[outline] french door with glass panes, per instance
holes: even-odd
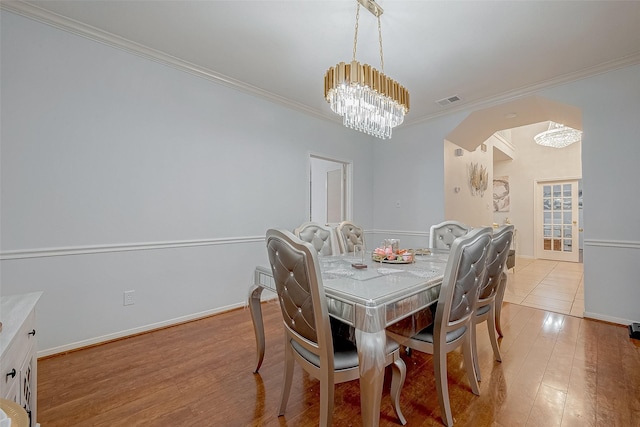
[[[536,257],[551,260],[579,262],[578,207],[578,180],[569,180],[566,181],[538,182],[536,192],[536,214],[535,229]]]

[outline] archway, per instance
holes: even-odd
[[[517,248],[519,257],[534,259],[538,257],[536,246],[541,235],[536,226],[540,212],[536,211],[535,183],[568,180],[578,181],[582,178],[581,142],[560,150],[536,145],[532,137],[547,128],[549,120],[582,130],[582,115],[579,108],[534,96],[503,104],[472,113],[448,134],[444,143],[445,195],[445,215],[447,219],[456,219],[474,226],[511,223],[517,227]],[[492,184],[496,177],[506,178],[510,185],[511,208],[498,213],[494,211]],[[471,164],[487,169],[489,186],[483,194],[474,193],[470,187],[468,171]],[[577,225],[574,235],[579,235]]]

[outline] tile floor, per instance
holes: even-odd
[[[564,262],[536,259],[517,258],[515,269],[509,269],[507,286],[504,297],[504,301],[520,305],[543,309],[582,318],[584,311],[584,298],[583,263]]]

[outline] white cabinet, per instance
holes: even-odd
[[[36,427],[37,401],[37,331],[35,321],[35,307],[42,293],[38,292],[20,295],[6,296],[0,297],[0,322],[2,322],[2,329],[0,333],[0,376],[0,397],[17,402],[26,410],[30,417],[32,427]]]

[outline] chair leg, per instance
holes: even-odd
[[[283,386],[281,394],[281,399],[280,406],[278,412],[278,416],[283,416],[285,412],[291,388],[295,362],[294,359],[293,350],[291,347],[288,336],[285,336],[285,348],[284,373]]]
[[[488,331],[491,343],[493,348],[495,359],[499,362],[501,362],[501,355],[499,347],[497,340],[496,331],[496,317],[494,312],[495,310],[495,304],[490,311],[487,321]]]
[[[403,360],[398,357],[391,366],[392,368],[391,392],[391,396],[393,401],[395,411],[400,423],[403,425],[406,425],[406,420],[402,413],[400,406],[400,393],[404,384],[406,377],[406,366]]]
[[[481,381],[481,375],[479,367],[478,359],[477,340],[477,336],[476,338],[477,333],[476,329],[478,325],[472,321],[471,323],[470,330],[471,338],[472,354],[473,368],[477,381]]]
[[[501,328],[500,319],[500,314],[502,306],[501,302],[499,305],[496,305],[495,317],[494,318],[496,327],[495,328],[496,332],[498,333],[499,337],[503,337],[503,333]]]
[[[467,334],[464,338],[463,345],[462,343],[463,349],[462,347],[464,358],[465,368],[472,392],[477,395],[480,395],[478,380],[473,358],[474,357],[472,340],[475,336],[475,334]],[[472,327],[475,328],[475,325],[472,324]]]
[[[503,303],[504,296],[506,289],[508,278],[507,274],[503,272],[500,277],[500,282],[497,289],[497,292],[494,304],[495,308],[495,329],[500,337],[503,337],[503,334],[500,321],[501,319],[501,310]]]
[[[319,427],[330,427],[332,423],[334,400],[334,393],[335,387],[332,375],[328,378],[324,377],[320,381],[320,420]]]
[[[434,346],[434,353],[433,357],[435,376],[435,380],[439,403],[441,411],[441,416],[444,423],[449,427],[453,427],[453,419],[451,411],[448,388],[447,367],[447,353],[443,351],[437,351]]]

